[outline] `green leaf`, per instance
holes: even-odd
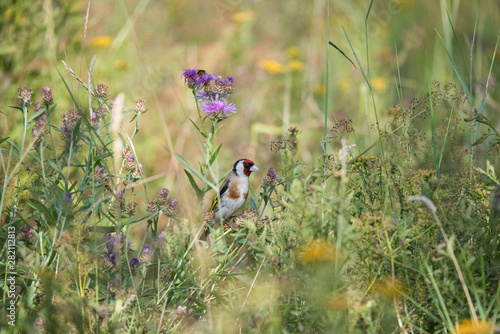
[[[195,175],[206,184],[213,188],[214,189],[216,189],[216,185],[215,185],[211,182],[198,171],[193,167],[180,155],[176,153],[176,156],[178,160],[182,163]]]
[[[209,164],[212,165],[216,158],[222,145],[222,142],[214,151],[212,154],[212,155],[209,160]]]
[[[45,112],[45,108],[40,108],[40,110],[34,114],[33,115],[30,119],[29,117],[28,123],[31,123],[35,118],[39,116]]]
[[[207,138],[207,135],[202,131],[200,129],[193,120],[189,119],[193,125],[201,135],[205,138]]]
[[[192,175],[185,169],[184,170],[188,178],[191,185],[195,191],[198,198],[200,198],[204,195],[203,194],[201,190],[196,183]]]
[[[52,212],[46,205],[35,199],[29,199],[28,201],[28,205],[29,205],[33,208],[44,214],[45,216],[46,221],[50,222],[55,224],[56,221],[52,213]]]
[[[352,65],[356,68],[357,68],[352,60],[338,47],[333,43],[330,41],[329,40],[329,44],[342,54],[348,61],[350,61]]]
[[[486,133],[488,134],[485,134],[479,138],[478,138],[476,142],[471,145],[474,146],[478,145],[482,143],[489,137],[493,134],[490,133]]]
[[[53,169],[59,173],[59,174],[64,176],[63,172],[62,171],[59,167],[53,160],[49,159],[47,159],[48,162]]]

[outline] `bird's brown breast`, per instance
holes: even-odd
[[[240,193],[238,187],[240,183],[240,180],[239,180],[235,179],[237,180],[232,180],[229,187],[227,196],[231,199],[237,199],[240,197]]]

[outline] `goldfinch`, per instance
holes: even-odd
[[[251,160],[245,159],[241,159],[236,161],[230,174],[223,182],[219,191],[220,197],[220,205],[219,202],[219,197],[216,196],[209,210],[214,212],[214,217],[209,223],[212,225],[222,220],[222,221],[232,216],[235,212],[239,210],[245,202],[248,196],[249,188],[249,177],[252,172],[260,171]]]

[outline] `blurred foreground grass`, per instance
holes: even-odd
[[[32,122],[25,137],[23,120],[33,116],[33,104],[41,99],[43,86],[50,86],[56,105],[44,105],[53,139],[30,153],[19,165],[10,142],[2,141],[2,240],[8,240],[8,227],[17,228],[18,320],[18,330],[54,332],[67,323],[67,332],[165,332],[178,330],[216,332],[424,332],[493,333],[498,323],[498,178],[498,137],[495,133],[499,95],[496,83],[499,71],[495,65],[500,13],[497,1],[466,2],[366,1],[191,1],[156,2],[141,0],[91,3],[87,21],[87,2],[43,1],[37,4],[2,2],[0,54],[2,67],[0,134],[17,145],[17,158],[30,143]],[[266,175],[252,175],[252,205],[258,213],[247,211],[231,225],[216,229],[204,240],[199,229],[202,208],[174,152],[190,162],[203,161],[203,140],[193,129],[190,119],[197,119],[195,100],[183,84],[182,70],[195,67],[235,78],[237,114],[224,121],[216,140],[223,145],[214,167],[221,176],[238,158],[249,157],[264,171],[273,166],[279,174],[270,184],[260,180]],[[92,106],[112,110],[111,95],[123,103],[123,118],[106,115],[96,127],[87,115],[74,132],[80,142],[58,138],[61,115],[77,105],[88,111],[89,94],[68,72],[60,60],[64,60],[86,84],[90,66],[94,90],[101,81],[108,86],[108,96],[94,96]],[[180,212],[146,213],[146,203],[166,187],[179,202]],[[119,132],[124,145],[133,137],[134,155],[143,166],[143,175],[120,158]],[[35,91],[31,107],[26,101],[16,111],[6,107],[18,105],[18,88],[26,85]],[[138,119],[133,110],[137,100],[145,98],[148,111]],[[345,52],[355,66],[328,44],[329,40]],[[103,182],[108,174],[118,184]],[[127,206],[137,201],[137,213]]]

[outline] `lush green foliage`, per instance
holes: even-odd
[[[454,76],[423,84],[410,94],[401,77],[398,55],[393,72],[396,105],[382,107],[378,99],[384,85],[380,77],[372,77],[369,62],[364,63],[347,29],[342,61],[352,57],[366,92],[366,119],[330,114],[328,83],[321,125],[311,129],[284,105],[281,125],[285,131],[257,149],[273,156],[274,165],[264,175],[252,174],[254,185],[247,208],[222,224],[208,227],[205,200],[210,200],[233,160],[223,163],[227,128],[247,121],[241,108],[226,121],[227,115],[205,113],[195,86],[183,87],[191,100],[185,113],[193,147],[202,153],[180,152],[169,142],[165,151],[180,162],[175,175],[185,181],[162,189],[142,166],[152,152],[136,145],[152,117],[144,99],[137,100],[134,107],[127,109],[123,93],[112,98],[113,85],[99,84],[95,57],[89,62],[88,79],[83,79],[64,62],[69,81],[62,74],[53,86],[34,92],[25,86],[18,89],[17,102],[8,112],[21,120],[18,133],[7,133],[0,136],[1,188],[0,244],[5,244],[0,263],[4,291],[0,316],[0,332],[93,333],[154,332],[261,333],[493,333],[499,322],[500,210],[500,183],[495,171],[500,136],[487,106],[497,103],[487,94],[494,83],[498,36],[489,56],[477,51],[474,41],[465,49],[444,5],[446,27],[441,50],[451,65]],[[271,91],[284,82],[288,104],[299,99],[294,92],[301,63],[296,49],[291,49],[287,75],[268,79]],[[471,73],[477,56],[488,62],[482,82]],[[282,63],[265,60],[261,66],[269,74],[283,73]],[[62,114],[56,91],[74,106]],[[15,327],[9,326],[9,305],[15,297]],[[257,133],[276,133],[275,129],[259,124]],[[468,34],[475,40],[479,13]],[[368,29],[366,25],[366,59],[370,59]],[[369,4],[365,24],[370,20],[373,2]],[[130,119],[131,128],[122,127],[123,118]],[[339,51],[326,44],[330,55]],[[234,75],[236,88],[243,76]],[[262,168],[258,154],[251,158]],[[395,53],[400,49],[394,35]],[[177,85],[182,84],[180,67]],[[325,82],[332,80],[326,70]],[[236,59],[244,56],[233,50]],[[309,136],[310,130],[323,133]]]

